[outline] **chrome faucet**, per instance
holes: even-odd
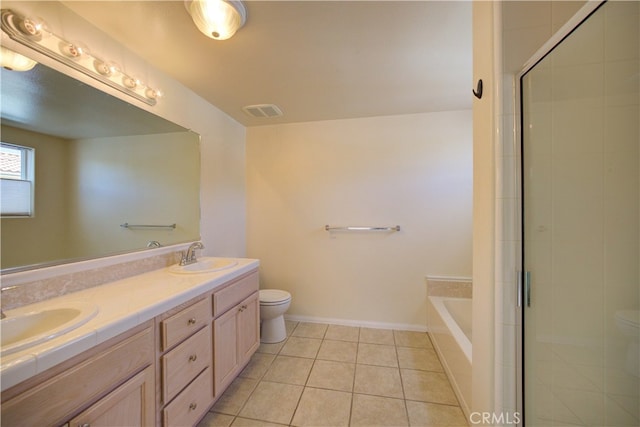
[[[200,242],[193,242],[189,247],[183,254],[180,263],[181,266],[192,264],[197,262],[196,253],[194,252],[198,249],[204,249],[204,245]]]

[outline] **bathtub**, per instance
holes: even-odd
[[[466,416],[470,416],[472,368],[472,298],[459,298],[436,296],[429,296],[427,306],[427,321],[428,331],[436,351],[439,357]]]

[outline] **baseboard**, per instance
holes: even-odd
[[[291,321],[314,323],[321,323],[338,325],[382,329],[387,329],[422,332],[427,332],[427,327],[423,325],[392,323],[365,321],[345,319],[326,318],[311,316],[295,315],[285,314],[285,319]]]

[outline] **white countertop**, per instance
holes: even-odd
[[[197,274],[172,274],[165,268],[76,292],[52,299],[6,311],[7,317],[44,309],[54,305],[58,306],[73,301],[97,306],[99,310],[96,316],[81,326],[63,335],[29,348],[2,357],[0,361],[0,383],[2,391],[118,335],[155,317],[174,307],[211,290],[258,267],[259,260],[238,258],[236,266],[216,272]]]

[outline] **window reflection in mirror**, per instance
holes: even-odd
[[[35,155],[33,210],[31,216],[17,217],[1,216],[1,267],[4,272],[145,249],[151,240],[166,245],[199,240],[199,135],[42,65],[38,64],[34,69],[24,72],[1,70],[1,126],[2,143],[33,148]],[[173,227],[120,227],[125,223],[140,225],[177,225]]]

